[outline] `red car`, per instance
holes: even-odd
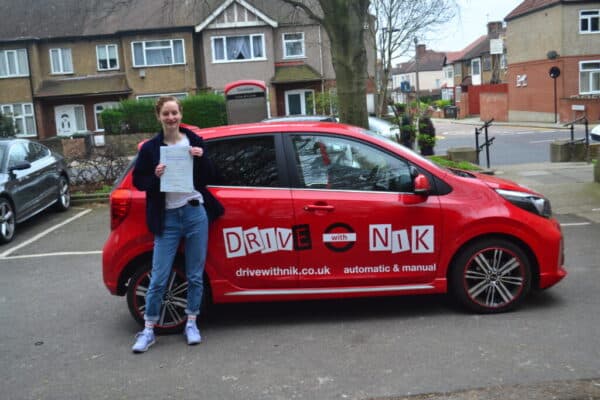
[[[206,270],[205,300],[216,303],[272,301],[414,294],[450,293],[470,310],[483,313],[504,312],[519,305],[530,290],[548,288],[565,277],[562,233],[558,222],[552,217],[550,203],[542,196],[512,182],[481,174],[442,168],[401,145],[356,127],[326,122],[275,123],[271,122],[196,130],[206,141],[209,155],[223,174],[223,183],[208,188],[225,205],[226,213],[211,225]],[[142,322],[153,241],[145,223],[145,194],[134,188],[130,168],[116,185],[110,196],[111,232],[103,250],[103,279],[113,295],[127,296],[130,311],[138,322]],[[165,295],[161,317],[157,329],[163,332],[176,332],[185,325],[186,283],[181,268],[184,254],[180,254]]]

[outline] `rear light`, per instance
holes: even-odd
[[[115,230],[126,217],[129,211],[132,202],[131,195],[131,190],[127,189],[116,189],[111,193],[110,200],[111,230]]]

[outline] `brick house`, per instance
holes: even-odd
[[[585,115],[591,121],[600,121],[600,1],[550,0],[525,0],[505,17],[507,24],[507,34],[506,38],[509,60],[507,80],[509,84],[509,120],[517,121],[566,122]],[[551,67],[557,67],[561,74],[554,80],[549,74]],[[554,95],[556,83],[556,102]]]
[[[193,1],[156,0],[108,1],[78,0],[47,0],[25,8],[23,1],[3,0],[2,10],[4,23],[0,25],[0,112],[11,115],[21,136],[44,138],[84,131],[103,132],[98,116],[101,111],[124,99],[153,99],[162,94],[171,94],[182,97],[206,90],[222,92],[227,83],[239,79],[263,80],[267,84],[271,115],[310,114],[314,107],[312,94],[328,90],[336,85],[326,32],[300,9],[278,0],[215,0]],[[368,44],[369,78],[374,76],[374,47]]]

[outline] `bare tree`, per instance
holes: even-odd
[[[458,3],[454,0],[372,0],[372,11],[376,17],[376,22],[371,32],[378,51],[380,74],[380,92],[378,110],[382,113],[388,91],[387,83],[390,77],[393,58],[404,55],[411,50],[415,38],[424,39],[433,32],[441,25],[453,19],[459,11]]]
[[[368,127],[368,118],[366,100],[366,81],[368,77],[367,53],[365,45],[365,41],[370,23],[369,9],[371,0],[283,0],[284,2],[302,9],[309,17],[323,26],[330,39],[332,62],[336,75],[339,119],[343,122],[364,127]]]

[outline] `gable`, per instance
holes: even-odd
[[[234,28],[260,26],[269,26],[276,28],[278,23],[244,0],[227,0],[219,7],[207,18],[200,24],[195,27],[195,31],[199,32],[207,28],[215,29],[228,28]]]

